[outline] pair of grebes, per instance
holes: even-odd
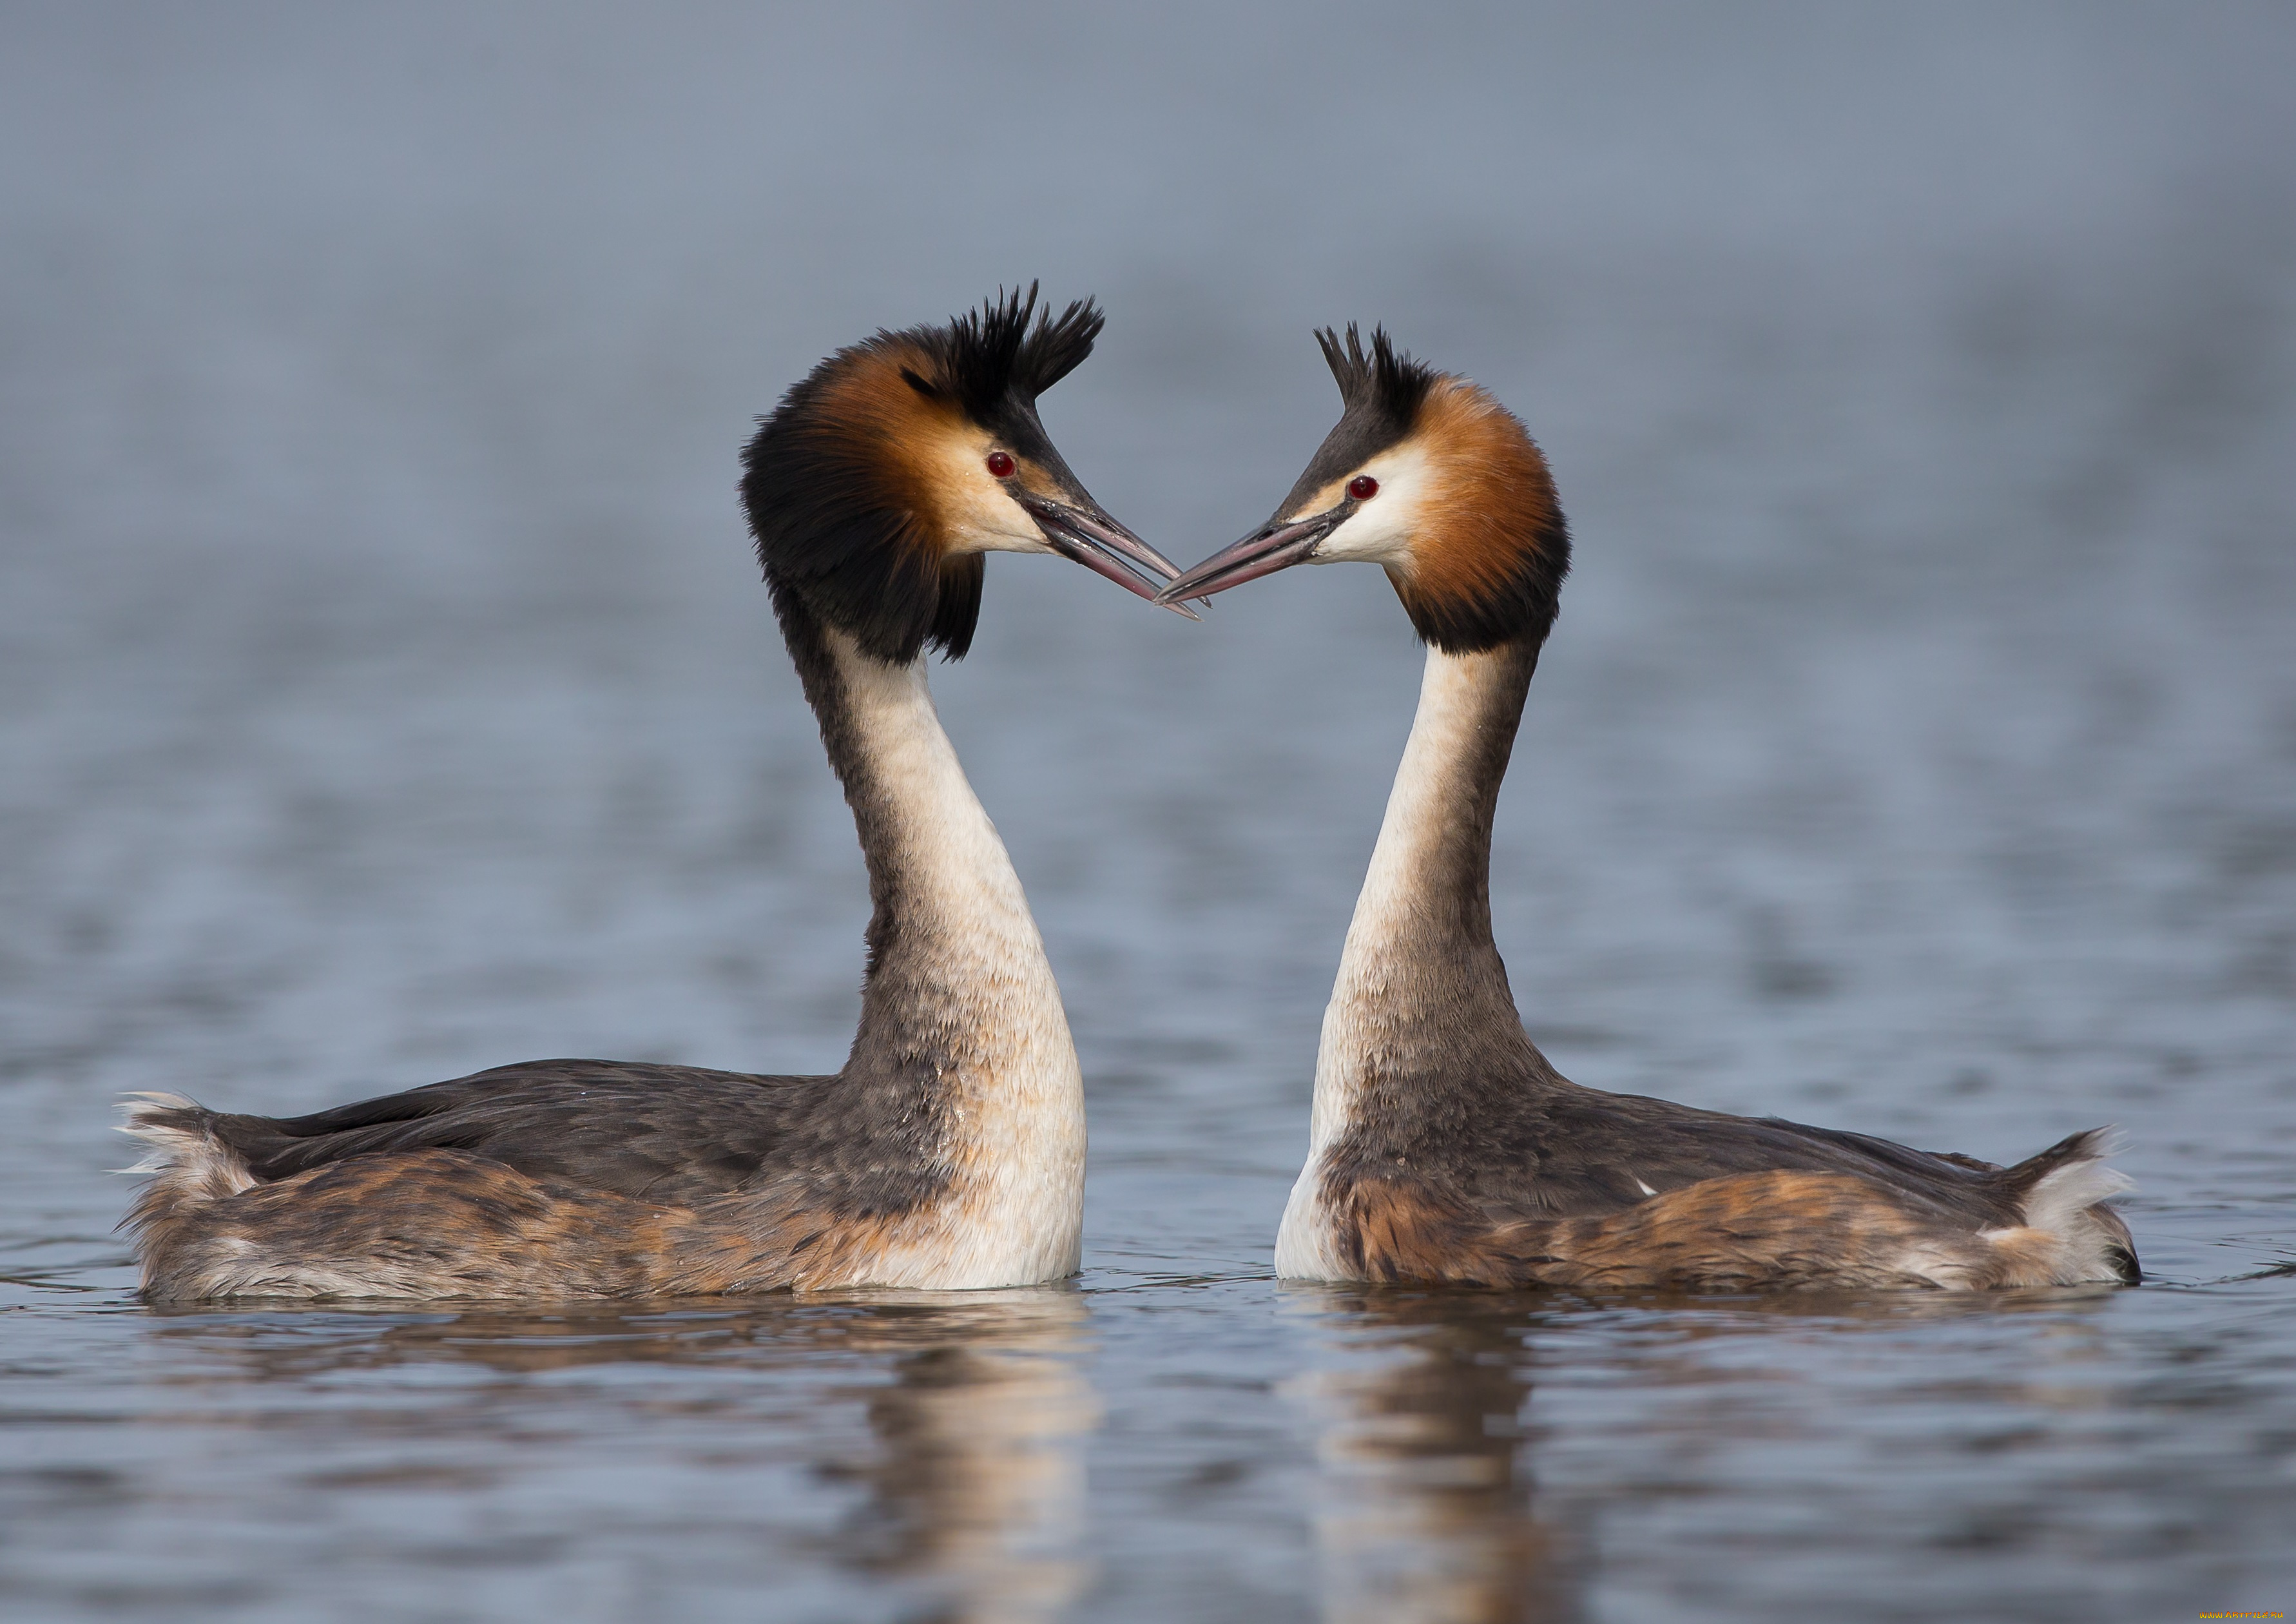
[[[1595,1091],[1562,1078],[1524,1033],[1492,934],[1488,875],[1495,805],[1570,552],[1547,463],[1520,422],[1483,389],[1399,355],[1382,332],[1318,335],[1345,410],[1268,523],[1183,572],[1100,508],[1047,438],[1036,398],[1086,358],[1103,321],[1089,300],[1039,313],[1033,287],[940,326],[882,332],[828,358],[791,390],[746,448],[742,491],[775,611],[857,824],[873,899],[859,1029],[835,1076],[758,1076],[668,1065],[567,1059],[520,1064],[293,1119],[214,1112],[176,1095],[138,1095],[126,1127],[152,1147],[131,1216],[147,1298],[508,1298],[1027,1285],[1065,1278],[1079,1267],[1086,1130],[1081,1074],[1057,987],[1016,874],[935,716],[924,660],[969,648],[989,552],[1057,554],[1174,609],[1297,563],[1361,560],[1384,568],[1428,652],[1421,701],[1343,951],[1316,1061],[1309,1155],[1282,1218],[1275,1264],[1286,1279],[1709,1292],[1791,1288],[1988,1288],[2139,1280],[2104,1131],[2082,1132],[2009,1169],[1861,1135]]]

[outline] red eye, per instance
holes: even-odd
[[[1010,455],[1001,450],[990,453],[986,460],[987,470],[995,477],[1000,480],[1009,478],[1015,471],[1015,461]]]
[[[1366,500],[1376,495],[1379,489],[1379,482],[1370,475],[1358,475],[1350,481],[1347,488],[1348,494],[1351,498],[1359,501]]]

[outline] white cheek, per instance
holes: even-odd
[[[1387,501],[1388,491],[1383,488],[1380,495],[1364,504],[1316,547],[1310,562],[1320,563],[1341,562],[1399,562],[1407,554],[1408,528],[1402,504]]]
[[[1050,551],[1034,521],[984,465],[991,444],[984,439],[952,439],[939,449],[933,480],[939,495],[947,549],[954,554],[991,552],[1042,553]]]
[[[1033,519],[999,488],[982,492],[961,515],[955,541],[958,551],[1022,553],[1052,553]]]
[[[996,552],[1023,554],[1052,554],[1054,550],[1032,526],[1029,534],[1022,535],[1002,532],[981,532],[970,538],[973,544],[972,550],[984,553]]]
[[[1392,451],[1365,465],[1362,471],[1379,481],[1379,491],[1358,505],[1355,513],[1318,545],[1312,562],[1373,562],[1383,564],[1404,562],[1409,556],[1414,514],[1431,482],[1431,471],[1416,450]]]

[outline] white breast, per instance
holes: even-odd
[[[1357,1276],[1342,1259],[1335,1225],[1324,1206],[1322,1194],[1323,1157],[1312,1152],[1290,1194],[1279,1230],[1275,1256],[1275,1272],[1282,1280],[1345,1281]]]

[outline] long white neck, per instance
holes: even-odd
[[[868,867],[873,906],[862,1016],[847,1073],[929,1075],[946,1128],[939,1155],[956,1181],[980,1284],[1050,1278],[1074,1270],[1080,1244],[1085,1129],[1081,1073],[1058,988],[1019,880],[997,833],[972,790],[932,704],[922,660],[898,667],[867,657],[844,633],[820,628],[827,671],[807,677],[833,764],[844,783]]]
[[[1372,1115],[1404,1120],[1433,1095],[1537,1060],[1520,1022],[1491,931],[1488,873],[1493,816],[1537,655],[1536,646],[1512,644],[1464,656],[1429,650],[1418,709],[1351,923],[1321,1036],[1311,1124],[1312,1147],[1317,1152]]]

